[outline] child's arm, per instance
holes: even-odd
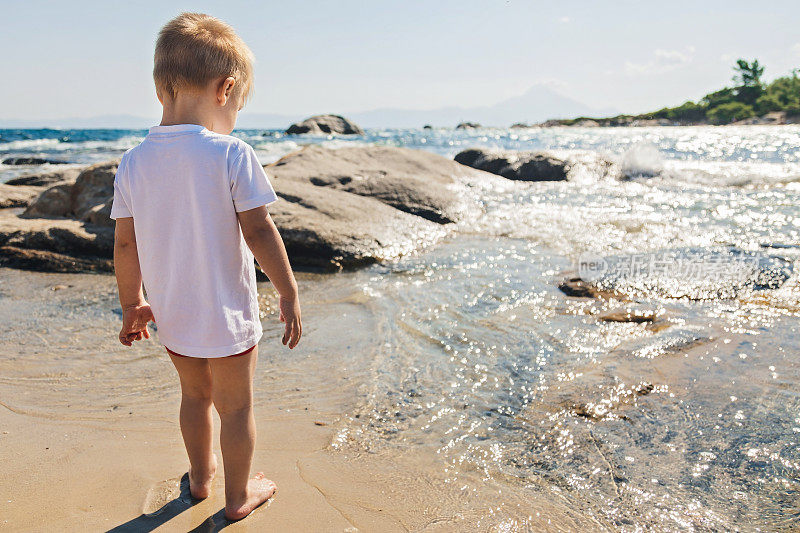
[[[114,250],[114,267],[118,286],[119,298],[123,313],[123,323],[119,336],[120,343],[130,347],[134,341],[150,337],[147,327],[147,323],[154,320],[152,312],[144,297],[141,273],[136,242],[133,217],[125,217],[116,219]]]
[[[277,290],[280,296],[280,320],[286,324],[285,331],[282,342],[290,348],[294,348],[299,342],[302,332],[302,327],[297,285],[288,258],[283,241],[265,205],[237,213],[243,236],[246,242],[256,259],[262,270],[268,277]]]

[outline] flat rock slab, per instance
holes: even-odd
[[[2,164],[7,165],[13,165],[17,166],[26,165],[63,164],[69,164],[69,161],[46,159],[47,158],[29,157],[13,157],[9,158],[2,159]]]
[[[463,188],[457,178],[481,174],[440,156],[428,152],[403,148],[374,146],[327,149],[313,144],[297,152],[290,154],[273,164],[266,167],[267,172],[278,181],[289,177],[299,179],[320,187],[348,192],[359,196],[372,197],[396,209],[442,224],[462,220],[470,206],[464,201]]]
[[[72,167],[53,171],[27,174],[10,179],[5,183],[9,185],[47,186],[76,179],[84,168]]]
[[[38,187],[25,185],[14,185],[0,184],[0,208],[27,207],[42,191],[42,187]]]
[[[15,247],[11,246],[0,246],[0,265],[7,267],[36,271],[69,273],[82,272],[114,272],[113,259],[90,257],[82,257],[50,251]]]
[[[6,210],[0,210],[0,264],[11,267],[45,271],[62,272],[113,271],[112,257],[113,253],[114,231],[113,227],[96,226],[69,219],[22,218]]]
[[[791,277],[793,272],[793,262],[784,258],[759,252],[751,252],[735,248],[714,249],[680,248],[637,254],[627,254],[592,258],[584,263],[592,266],[579,272],[579,277],[571,277],[559,284],[559,288],[567,295],[581,297],[596,297],[607,295],[635,297],[685,298],[691,300],[730,299],[754,291],[778,289]]]

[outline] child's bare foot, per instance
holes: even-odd
[[[226,504],[225,513],[225,517],[229,520],[239,520],[244,518],[265,502],[270,499],[277,489],[274,482],[266,478],[262,472],[258,472],[253,478],[248,481],[247,492],[246,499],[242,502],[233,502]]]
[[[215,454],[212,454],[211,468],[206,475],[196,478],[190,467],[189,472],[189,477],[190,491],[193,498],[198,499],[205,499],[210,495],[211,487],[217,468],[217,459]]]

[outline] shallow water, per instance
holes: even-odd
[[[568,182],[527,183],[493,180],[469,184],[483,211],[435,247],[397,262],[332,276],[301,275],[306,327],[303,345],[293,352],[267,349],[266,339],[279,335],[271,289],[262,284],[265,336],[260,364],[258,402],[274,402],[278,390],[280,409],[312,409],[330,418],[338,436],[331,445],[336,454],[424,455],[435,459],[433,469],[464,500],[483,505],[473,523],[479,530],[525,530],[533,511],[525,500],[532,493],[583,514],[601,527],[617,530],[790,530],[800,522],[800,398],[797,394],[800,302],[797,263],[800,252],[800,127],[701,127],[453,131],[371,131],[364,139],[288,138],[276,132],[248,131],[238,133],[256,146],[265,164],[309,141],[327,144],[380,143],[427,149],[449,156],[469,146],[557,150],[574,157],[596,150],[643,176],[624,182],[603,178],[589,165]],[[121,397],[134,407],[153,395],[175,395],[174,376],[164,372],[163,352],[154,344],[132,351],[114,345],[118,316],[113,277],[82,275],[56,277],[3,270],[0,279],[0,316],[13,325],[3,338],[0,375],[10,407],[44,416],[103,419]],[[704,271],[666,278],[659,291],[626,294],[631,301],[570,299],[556,288],[583,254],[645,254],[680,249],[716,251],[730,248],[779,257],[795,264],[791,277],[780,289],[730,291],[721,298],[679,299]],[[65,141],[18,139],[0,143],[2,155],[56,154],[82,163],[109,158],[138,140],[142,132],[119,132],[111,139],[76,141],[77,149],[62,148]],[[657,315],[656,324],[602,321],[601,314],[630,307]],[[30,278],[74,285],[54,292],[43,286],[31,297]],[[73,391],[90,381],[104,393],[77,397]],[[486,487],[502,491],[503,497],[483,497]],[[18,170],[5,168],[1,181]]]

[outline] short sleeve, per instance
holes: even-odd
[[[277,200],[277,196],[253,148],[245,143],[245,148],[234,165],[230,179],[231,193],[235,211],[239,212],[270,204]]]
[[[110,214],[110,218],[115,220],[118,218],[132,217],[128,201],[125,197],[124,188],[122,182],[124,178],[124,157],[118,166],[114,180],[114,194],[112,202],[112,206]]]

